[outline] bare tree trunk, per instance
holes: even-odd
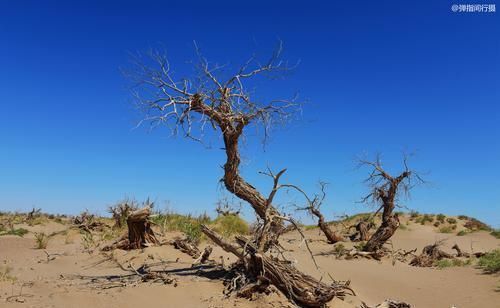
[[[363,249],[364,251],[373,252],[379,250],[388,239],[391,238],[399,226],[400,224],[399,220],[397,215],[391,215],[385,218],[385,214],[381,226],[377,230],[372,236],[366,244]]]
[[[151,225],[149,219],[150,211],[150,207],[145,207],[130,214],[127,220],[128,230],[129,247],[132,249],[139,249],[145,246],[155,245],[159,244],[159,242],[151,228]]]
[[[319,210],[313,207],[312,206],[311,211],[314,215],[318,217],[318,226],[322,231],[325,235],[327,239],[330,244],[334,244],[340,241],[343,241],[343,238],[335,233],[328,225],[325,221],[324,217]]]
[[[368,230],[369,232],[370,227],[370,223],[369,223],[365,221],[361,221],[356,225],[356,229],[359,233],[360,237],[360,241],[368,241],[369,237]]]
[[[228,127],[224,134],[225,152],[226,150],[227,160],[224,166],[224,183],[227,189],[238,197],[248,202],[252,207],[261,219],[266,219],[267,199],[251,185],[248,183],[240,176],[239,171],[240,159],[238,147],[239,138],[242,132],[242,128],[236,131],[232,128]],[[270,210],[276,212],[273,208]]]

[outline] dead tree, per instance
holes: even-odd
[[[422,249],[422,253],[420,255],[416,256],[411,260],[409,264],[413,266],[424,267],[430,267],[435,265],[435,262],[444,259],[455,259],[452,255],[443,251],[439,248],[443,242],[442,240],[431,245],[427,245]]]
[[[345,239],[339,235],[330,228],[320,210],[320,206],[322,205],[324,200],[326,196],[326,183],[320,182],[321,195],[316,195],[311,199],[303,190],[298,187],[291,185],[287,185],[292,187],[300,192],[305,196],[307,203],[308,203],[306,207],[299,207],[298,210],[304,210],[308,211],[311,215],[316,217],[318,220],[318,226],[325,235],[327,239],[330,244],[334,244]]]
[[[74,217],[72,221],[73,225],[83,231],[90,233],[93,231],[102,231],[108,227],[105,223],[97,219],[97,218],[94,214],[90,214],[87,209],[86,211],[82,212],[79,216]]]
[[[139,249],[160,244],[160,243],[151,227],[150,214],[151,216],[151,204],[148,199],[144,207],[133,212],[128,216],[127,221],[128,232],[113,243],[103,248],[102,251],[108,251],[116,249],[122,249],[126,250],[133,249]]]
[[[134,93],[139,106],[147,116],[139,123],[148,122],[154,127],[163,124],[171,128],[173,135],[182,131],[186,137],[200,141],[207,126],[221,132],[226,158],[223,181],[227,190],[250,204],[261,219],[266,218],[266,211],[277,212],[272,205],[268,204],[266,198],[253,186],[246,181],[239,173],[240,161],[239,143],[246,128],[253,125],[263,129],[265,139],[268,131],[274,124],[286,122],[299,107],[295,100],[276,99],[263,103],[253,98],[244,85],[250,79],[268,75],[277,75],[289,70],[288,64],[280,59],[282,48],[281,44],[265,64],[260,64],[253,56],[230,77],[221,80],[218,76],[224,66],[212,65],[197,51],[200,75],[195,78],[185,78],[176,80],[166,56],[158,52],[151,52],[149,59],[152,65],[146,63],[140,58],[135,60],[136,70],[129,73],[134,82]]]
[[[151,223],[149,219],[151,208],[147,206],[143,208],[135,211],[131,213],[127,219],[128,233],[129,246],[133,249],[137,249],[153,245],[158,245],[159,242],[151,228]]]
[[[125,200],[115,205],[111,206],[108,207],[108,212],[113,215],[112,216],[115,222],[113,228],[116,228],[121,229],[125,224],[130,213],[137,210],[138,208],[137,202],[133,200]],[[149,200],[146,202],[149,203]]]
[[[393,176],[384,170],[382,166],[381,160],[378,154],[375,161],[360,160],[360,166],[369,166],[372,170],[369,176],[365,181],[370,186],[371,190],[370,194],[363,198],[362,202],[373,202],[380,205],[380,206],[373,216],[376,216],[379,211],[382,210],[382,223],[372,236],[371,236],[362,250],[372,252],[381,249],[385,242],[393,236],[400,224],[397,214],[394,213],[394,210],[397,205],[398,198],[401,192],[407,196],[416,183],[423,183],[422,178],[414,171],[409,169],[407,162],[407,157],[405,154],[403,159],[404,167],[404,171],[397,176]]]
[[[33,207],[31,211],[27,214],[26,220],[29,222],[32,222],[35,218],[40,216],[41,214],[41,208],[36,209],[38,208]]]
[[[373,224],[370,222],[363,220],[356,225],[356,230],[359,234],[359,237],[360,241],[368,241],[369,239],[369,235],[368,233],[371,228],[372,228]]]
[[[233,74],[225,74],[226,78],[221,77],[222,66],[210,64],[197,49],[199,77],[176,79],[165,56],[157,52],[152,52],[149,59],[153,64],[149,65],[139,58],[136,62],[138,68],[129,74],[135,82],[134,93],[140,107],[145,113],[145,117],[139,124],[146,122],[152,126],[165,125],[171,129],[173,134],[181,132],[188,138],[200,141],[207,127],[212,128],[222,135],[226,157],[222,181],[228,191],[251,205],[261,222],[253,240],[243,248],[228,244],[206,227],[202,229],[204,233],[225,250],[234,254],[247,263],[247,268],[259,268],[267,273],[268,280],[285,293],[291,300],[319,305],[323,305],[337,294],[338,289],[326,285],[308,276],[302,280],[295,277],[306,277],[290,265],[286,266],[261,266],[267,262],[275,262],[263,254],[272,247],[278,247],[277,242],[282,229],[284,217],[277,211],[272,202],[279,188],[278,182],[285,169],[275,175],[271,174],[274,181],[273,189],[267,198],[240,175],[240,152],[239,145],[245,131],[252,126],[262,130],[266,141],[269,130],[274,124],[286,122],[300,107],[294,100],[279,99],[264,101],[255,98],[245,85],[253,84],[250,80],[263,76],[277,76],[289,70],[288,64],[280,59],[282,51],[281,43],[267,62],[261,63],[252,57]],[[255,251],[250,258],[246,253],[251,246]],[[281,283],[283,276],[290,279],[286,284]],[[247,270],[248,274],[255,271]],[[274,275],[275,279],[268,276]]]

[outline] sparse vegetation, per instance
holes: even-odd
[[[0,236],[3,235],[13,235],[17,236],[22,237],[28,233],[30,232],[26,229],[22,228],[13,228],[9,230],[0,230]]]
[[[15,277],[11,275],[12,268],[9,266],[5,265],[1,265],[0,268],[0,282],[5,281],[15,281],[16,279]]]
[[[82,244],[85,252],[92,253],[95,248],[97,245],[95,241],[92,233],[90,232],[85,231],[81,231]]]
[[[469,233],[465,230],[462,230],[458,232],[457,235],[458,236],[464,236]]]
[[[467,222],[463,226],[471,231],[491,231],[492,229],[491,227],[486,224],[482,222],[477,219],[469,217]]]
[[[41,233],[35,233],[34,238],[35,236],[35,249],[46,249],[48,244],[49,238],[50,237],[43,232],[39,232]]]
[[[479,260],[478,265],[485,271],[489,273],[495,273],[500,271],[500,249],[496,249],[492,251],[479,258]]]
[[[428,222],[430,223],[434,221],[434,219],[433,215],[429,214],[424,214],[424,215],[417,217],[415,220],[416,223],[421,223],[419,224],[424,225]]]
[[[345,255],[344,254],[346,250],[345,246],[341,243],[336,243],[333,250],[335,256],[339,257],[343,255]]]
[[[442,233],[452,233],[453,229],[451,226],[443,226],[439,228],[439,232]]]
[[[500,239],[500,229],[495,229],[489,233],[491,234],[491,235],[498,239]]]
[[[419,212],[417,211],[412,211],[414,210],[410,211],[410,217],[411,219],[415,219],[420,216]]]
[[[472,258],[468,258],[468,259],[464,261],[459,259],[443,259],[436,261],[434,265],[438,268],[441,269],[449,267],[453,267],[466,266],[471,264],[472,262]]]
[[[450,218],[452,217],[446,219],[446,221],[450,224],[456,224],[457,222],[458,221],[454,218]]]
[[[436,218],[440,223],[444,223],[445,221],[446,216],[443,214],[438,214],[437,216],[436,214]]]
[[[175,231],[179,231],[185,234],[188,240],[197,244],[202,238],[201,225],[203,224],[212,226],[212,228],[225,237],[230,237],[237,234],[248,234],[250,229],[249,224],[238,215],[221,215],[214,220],[211,219],[206,213],[196,217],[190,214],[184,215],[171,212],[161,213],[151,219],[153,222],[160,226],[162,232]]]
[[[459,215],[458,218],[460,220],[467,220],[470,218],[468,216],[464,215]]]
[[[213,229],[220,234],[225,237],[230,237],[239,234],[249,234],[249,226],[246,221],[241,218],[240,216],[236,215],[229,215],[223,216],[221,215],[214,220],[212,224]]]

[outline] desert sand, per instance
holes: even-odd
[[[269,295],[262,295],[251,301],[233,296],[226,298],[223,293],[224,287],[219,270],[191,270],[193,259],[188,255],[167,244],[161,246],[129,251],[117,250],[103,254],[97,249],[90,253],[82,248],[82,237],[77,229],[68,229],[68,225],[51,221],[45,224],[32,226],[18,225],[31,231],[23,237],[11,235],[0,236],[0,265],[9,269],[8,276],[0,282],[0,307],[219,307],[295,307],[278,291]],[[288,251],[286,256],[301,270],[315,277],[330,280],[329,275],[337,280],[350,280],[352,289],[356,292],[356,296],[347,296],[344,301],[335,299],[329,303],[329,307],[358,307],[362,301],[370,305],[377,304],[388,298],[401,300],[412,304],[416,307],[500,307],[499,275],[486,274],[474,265],[441,269],[414,267],[398,261],[394,263],[388,259],[380,261],[364,259],[338,260],[332,255],[316,255],[319,271],[315,267],[305,246],[298,233],[294,231],[282,236],[283,245]],[[433,226],[410,222],[406,224],[406,229],[398,229],[392,240],[393,249],[409,249],[417,248],[419,253],[424,246],[445,239],[442,249],[451,253],[451,246],[457,242],[465,251],[488,251],[500,247],[500,241],[487,232],[480,231],[458,236],[454,233],[445,234],[437,232]],[[117,264],[138,266],[163,261],[165,270],[178,273],[171,273],[176,283],[164,284],[146,282],[130,286],[105,288],[100,284],[80,277],[119,274],[125,273]],[[314,255],[331,251],[334,246],[327,243],[317,228],[305,232]],[[34,232],[61,233],[52,236],[46,249],[35,249]],[[226,266],[236,259],[215,246],[210,259],[220,262],[222,257]],[[180,234],[171,232],[163,236],[168,240]],[[206,240],[201,243],[201,247],[211,243]],[[344,246],[349,247],[353,244],[346,242]]]

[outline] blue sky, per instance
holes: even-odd
[[[396,173],[401,164],[401,151],[406,150],[418,153],[410,162],[415,169],[425,172],[430,184],[417,188],[405,205],[422,212],[472,215],[500,227],[500,131],[500,23],[498,13],[452,13],[449,1],[421,1],[412,3],[401,1],[310,1],[299,3],[288,1],[245,2],[135,1],[106,2],[100,1],[1,1],[0,9],[0,209],[5,210],[26,210],[35,205],[48,212],[78,213],[85,208],[103,214],[106,206],[126,196],[142,199],[150,196],[163,207],[168,199],[170,208],[183,212],[213,212],[214,202],[225,194],[218,183],[225,157],[215,137],[212,150],[179,137],[170,139],[168,129],[159,129],[149,133],[146,128],[132,129],[141,116],[133,107],[126,80],[119,70],[129,64],[128,53],[164,45],[172,65],[181,73],[190,71],[187,62],[193,58],[193,39],[211,61],[236,65],[255,52],[264,58],[280,38],[285,44],[285,58],[301,64],[286,80],[274,81],[257,89],[262,97],[286,97],[298,91],[306,103],[302,117],[286,127],[275,129],[264,152],[257,135],[250,132],[243,147],[243,173],[256,187],[268,192],[271,182],[257,173],[269,166],[275,169],[289,168],[284,181],[300,185],[313,194],[319,179],[329,182],[328,198],[323,210],[328,217],[368,210],[357,202],[368,190],[361,182],[368,171],[355,169],[356,155],[382,153],[386,167]],[[300,201],[296,196],[284,194],[278,202]],[[246,206],[245,216],[254,218]]]

